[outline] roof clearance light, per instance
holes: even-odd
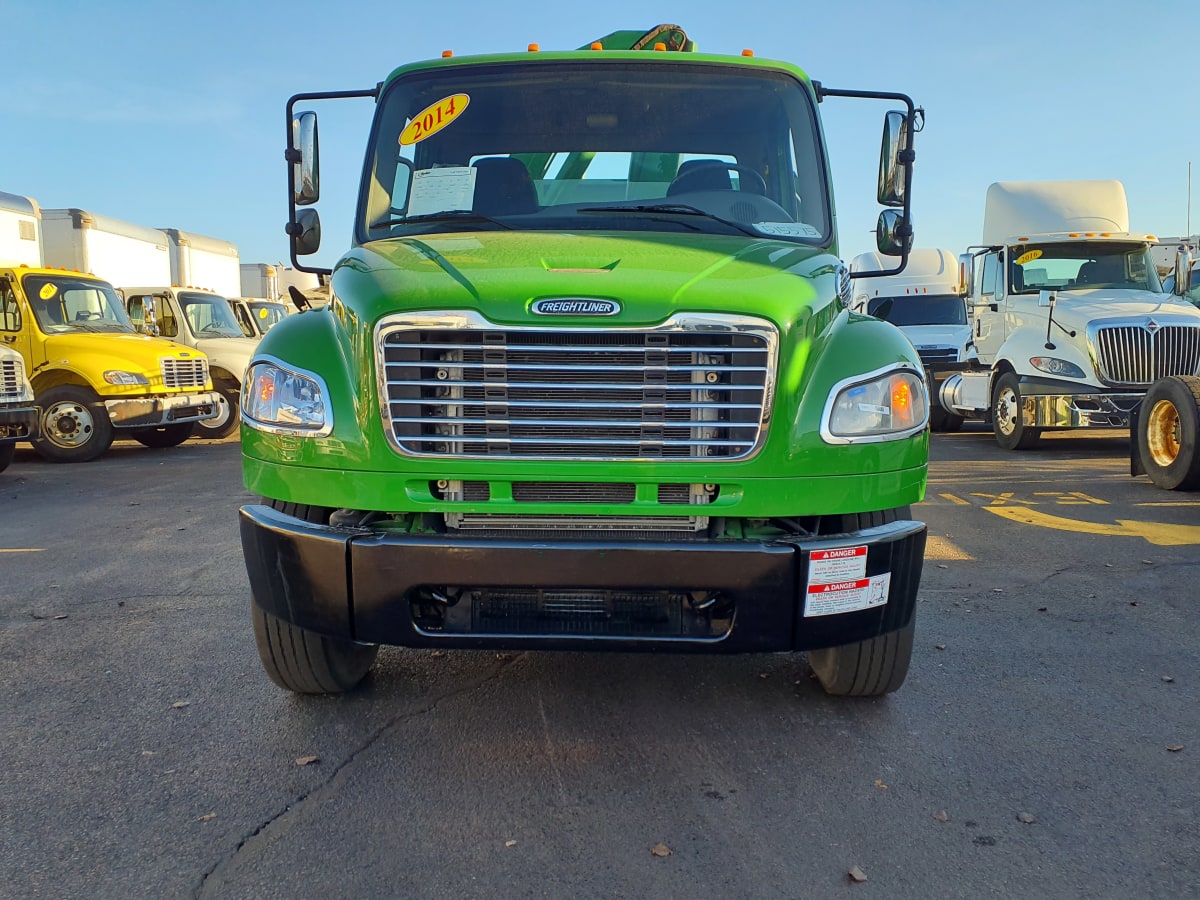
[[[1146,239],[1149,240],[1153,241],[1157,241],[1157,239],[1155,235],[1146,235]]]
[[[754,50],[747,48],[741,51],[741,55],[744,57],[754,57]]]
[[[537,43],[530,43],[527,48],[529,52],[540,52],[540,45]]]
[[[1091,232],[1085,233],[1086,238],[1087,237],[1093,237],[1097,236],[1097,233]]]
[[[1078,233],[1069,233],[1069,235],[1068,236],[1072,238],[1076,238],[1080,236],[1080,234]]]
[[[666,44],[662,42],[658,42],[654,44],[653,49],[654,51],[663,52],[667,50]]]
[[[452,50],[448,49],[442,51],[441,56],[443,58],[452,58],[454,54]]]
[[[1108,237],[1111,236],[1111,233],[1104,232],[1106,233],[1100,233],[1100,236],[1104,237]]]
[[[603,50],[603,44],[597,40],[590,45],[590,49],[596,51]]]
[[[1025,242],[1029,240],[1029,238],[1027,237],[1018,237],[1018,242]]]

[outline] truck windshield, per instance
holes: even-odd
[[[967,321],[965,301],[960,295],[926,295],[922,294],[871,298],[867,307],[868,314],[882,318],[898,326],[935,325],[966,325]]]
[[[511,229],[533,230],[680,231],[759,235],[821,245],[831,241],[832,226],[822,146],[811,96],[797,78],[769,69],[671,61],[598,60],[592,62],[552,61],[501,63],[427,69],[400,76],[380,99],[360,205],[359,242],[450,230]]]
[[[70,332],[135,332],[124,307],[111,286],[107,283],[66,274],[58,275],[28,274],[22,280],[22,286],[40,328],[45,334],[58,334]]]
[[[178,293],[178,299],[190,330],[198,339],[218,337],[245,337],[239,325],[228,300],[221,296],[204,293],[182,291]]]
[[[1099,288],[1161,292],[1161,286],[1148,244],[1081,242],[1035,245],[1017,245],[1010,248],[1012,263],[1010,267],[1010,293],[1035,294],[1044,289],[1063,290],[1089,290]]]

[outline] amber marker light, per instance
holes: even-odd
[[[662,42],[658,42],[654,44],[653,51],[664,52],[667,50],[666,44]]]
[[[272,401],[274,392],[274,382],[264,374],[259,376],[258,381],[258,393],[260,401],[264,405],[268,404]]]
[[[754,50],[747,48],[741,51],[741,55],[744,57],[754,57]]]
[[[590,50],[596,51],[603,50],[603,43],[596,41],[598,42],[593,42],[590,46]]]
[[[900,377],[893,377],[891,388],[891,407],[894,423],[906,426],[911,426],[915,424],[913,420],[913,401],[911,388],[907,381]]]
[[[452,50],[447,49],[442,51],[441,56],[443,58],[452,58],[454,54]]]
[[[537,43],[530,43],[527,48],[529,52],[540,52],[540,45]]]

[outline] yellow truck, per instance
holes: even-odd
[[[37,433],[32,437],[33,448],[45,459],[58,462],[83,462],[103,455],[119,432],[149,447],[171,447],[189,438],[195,422],[213,417],[218,411],[219,395],[213,390],[206,354],[167,340],[137,333],[112,285],[98,278],[78,272],[21,265],[0,268],[0,344],[20,353],[39,408]]]

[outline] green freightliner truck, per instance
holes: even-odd
[[[680,29],[667,25],[647,34],[619,32],[582,50],[436,59],[400,67],[373,90],[296,94],[286,105],[292,260],[333,279],[329,306],[288,317],[264,336],[245,378],[241,408],[245,484],[266,502],[240,510],[259,656],[272,680],[293,692],[330,693],[351,689],[366,675],[381,644],[431,648],[584,649],[720,652],[805,651],[825,690],[837,695],[878,695],[898,689],[908,670],[926,532],[909,509],[924,497],[928,454],[928,398],[916,350],[895,326],[848,310],[850,275],[839,258],[829,166],[817,106],[829,97],[875,98],[906,107],[885,115],[878,184],[877,245],[903,268],[911,240],[912,137],[922,114],[905,94],[828,89],[785,62],[697,53]],[[349,251],[328,271],[300,263],[320,242],[317,118],[296,103],[369,96],[376,104]]]

